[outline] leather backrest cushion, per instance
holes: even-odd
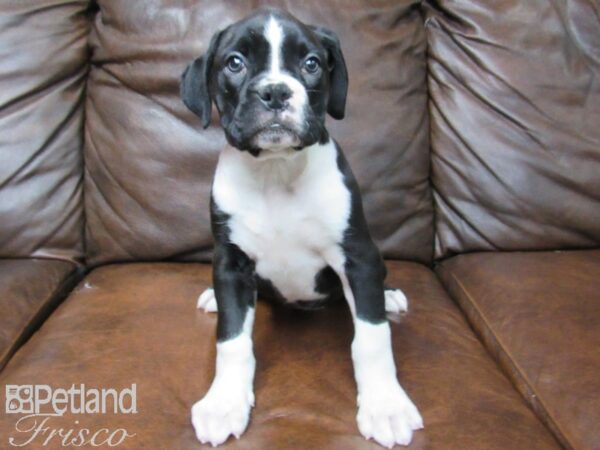
[[[8,0],[0,3],[0,258],[49,257],[75,261],[83,257],[83,204],[82,183],[83,167],[82,156],[84,91],[87,73],[89,20],[87,12],[90,1],[56,0]]]
[[[600,242],[600,11],[593,1],[505,0],[490,2],[462,2],[440,0],[427,2],[427,30],[429,46],[429,82],[432,147],[432,175],[436,208],[436,257],[444,257],[454,253],[479,250],[521,250],[596,247]]]
[[[433,250],[432,202],[428,179],[429,173],[428,118],[426,104],[426,47],[422,16],[417,1],[349,1],[316,0],[292,2],[150,0],[134,1],[98,0],[100,10],[95,18],[91,39],[93,62],[89,82],[86,109],[85,161],[86,167],[86,239],[89,263],[93,265],[109,261],[169,259],[207,260],[212,247],[209,217],[209,193],[217,157],[225,141],[214,111],[211,127],[203,131],[200,120],[187,110],[179,97],[179,78],[188,63],[205,51],[213,33],[265,4],[284,7],[305,22],[329,27],[339,34],[349,69],[350,87],[346,118],[341,122],[329,121],[330,133],[340,142],[362,187],[367,216],[372,232],[386,256],[430,262]]]

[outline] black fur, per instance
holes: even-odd
[[[322,300],[285,299],[269,280],[261,279],[254,271],[254,262],[236,245],[229,242],[228,215],[219,210],[215,203],[211,200],[211,210],[212,230],[216,241],[213,274],[213,282],[218,304],[219,316],[217,334],[218,341],[222,341],[238,335],[241,331],[248,307],[254,307],[255,296],[284,303],[288,300],[294,300],[289,306],[304,309],[318,309],[328,302],[344,298],[340,279],[331,267],[326,266],[315,276],[315,290],[327,296]],[[382,257],[370,234],[363,210],[359,186],[341,150],[336,144],[338,167],[344,178],[344,182],[351,194],[351,211],[348,226],[344,234],[342,246],[346,259],[345,269],[354,298],[358,318],[373,323],[381,323],[386,320],[384,285],[386,270]]]
[[[212,37],[208,48],[206,54],[194,60],[185,70],[181,77],[180,90],[180,94],[186,106],[193,112],[200,117],[204,128],[207,128],[210,123],[211,115],[211,96],[209,91],[210,75],[212,70],[215,54],[219,44],[221,31]]]
[[[255,306],[257,287],[255,276],[255,264],[238,246],[230,242],[229,237],[230,232],[228,226],[229,215],[221,211],[211,197],[211,218],[212,230],[215,241],[215,250],[213,258],[213,284],[218,310],[217,339],[220,343],[236,336],[241,332],[248,308]]]
[[[328,54],[328,62],[330,74],[329,77],[329,98],[327,108],[327,112],[334,118],[340,120],[344,118],[345,114],[345,108],[348,85],[348,75],[345,61],[341,50],[341,46],[337,35],[328,29],[321,27],[311,27],[327,50]]]
[[[326,112],[338,120],[344,117],[348,81],[347,70],[338,39],[332,31],[322,28],[308,27],[286,13],[278,10],[258,10],[260,11],[216,34],[213,38],[206,53],[189,65],[182,76],[181,93],[185,105],[202,119],[203,126],[207,127],[210,122],[211,102],[215,103],[228,141],[233,147],[247,151],[256,156],[261,152],[255,141],[256,135],[270,124],[278,121],[278,114],[266,107],[258,92],[257,86],[264,74],[269,61],[269,46],[263,34],[265,19],[269,15],[274,15],[286,30],[282,47],[284,58],[283,63],[286,71],[302,83],[307,90],[310,106],[305,112],[306,118],[303,124],[281,122],[283,129],[298,138],[297,150],[318,142],[324,143],[329,138],[324,124]],[[310,74],[302,70],[303,63],[312,55],[322,61],[318,73]],[[228,61],[233,55],[244,61],[245,69],[237,73],[228,70]]]
[[[384,280],[386,276],[386,267],[378,249],[371,237],[363,210],[359,186],[341,150],[336,143],[338,167],[344,178],[344,182],[351,194],[351,210],[348,227],[345,232],[342,246],[346,259],[345,267],[350,286],[354,296],[357,318],[373,323],[381,323],[386,320],[384,285]]]
[[[277,109],[283,99],[269,99],[269,93],[259,92],[257,86],[267,68],[269,57],[269,45],[263,35],[266,18],[273,14],[285,29],[282,53],[285,71],[304,85],[309,101],[304,124],[280,124],[287,132],[294,133],[299,141],[298,150],[317,142],[326,143],[329,137],[325,128],[325,113],[337,119],[344,118],[348,81],[348,74],[338,38],[333,32],[323,28],[306,26],[287,14],[276,10],[262,10],[216,34],[212,39],[206,53],[191,63],[182,75],[181,95],[187,107],[200,117],[205,128],[210,124],[212,101],[216,104],[227,139],[232,146],[257,156],[262,150],[256,147],[254,138],[257,132],[278,120]],[[270,299],[286,301],[272,283],[257,276],[254,262],[236,245],[230,242],[229,215],[220,210],[211,197],[211,219],[215,245],[213,281],[218,310],[217,339],[221,342],[237,336],[241,331],[249,308],[254,307],[257,294]],[[355,300],[358,318],[379,324],[386,319],[383,281],[385,277],[385,266],[377,248],[371,239],[363,211],[358,185],[342,153],[336,144],[338,167],[351,194],[351,215],[341,246],[346,258],[345,269]],[[341,280],[331,267],[325,266],[315,277],[315,290],[325,295],[325,300],[311,301],[293,298],[293,306],[309,310],[322,306],[324,302],[344,298]],[[301,70],[308,57],[316,57],[321,63],[318,71],[311,73]],[[235,72],[230,63],[233,55],[245,64],[243,70]]]

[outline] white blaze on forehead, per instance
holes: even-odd
[[[270,47],[270,70],[272,74],[279,74],[281,66],[281,52],[283,40],[283,31],[280,25],[273,16],[271,16],[265,26],[264,35]]]
[[[264,36],[269,46],[269,63],[266,75],[259,81],[259,86],[265,86],[271,84],[283,83],[289,87],[292,94],[288,100],[288,107],[280,113],[280,118],[292,124],[296,124],[296,128],[303,128],[305,123],[305,110],[308,104],[308,98],[306,90],[303,84],[291,74],[283,69],[283,45],[285,37],[284,29],[274,16],[270,16],[264,27]]]

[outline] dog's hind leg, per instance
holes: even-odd
[[[386,287],[384,292],[385,298],[385,308],[386,312],[391,313],[402,313],[408,311],[408,303],[407,298],[403,292],[399,289],[389,288]]]
[[[207,288],[200,296],[197,301],[197,309],[204,309],[205,312],[217,312],[218,310],[215,294],[213,288]]]

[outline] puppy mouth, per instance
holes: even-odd
[[[288,126],[278,121],[271,121],[257,129],[253,134],[251,140],[260,148],[267,150],[276,150],[282,148],[297,148],[300,144],[300,138],[297,132],[292,129]]]
[[[254,136],[261,134],[262,135],[271,135],[276,136],[289,134],[287,135],[296,135],[296,133],[288,126],[278,121],[273,121],[261,126],[254,132]]]

